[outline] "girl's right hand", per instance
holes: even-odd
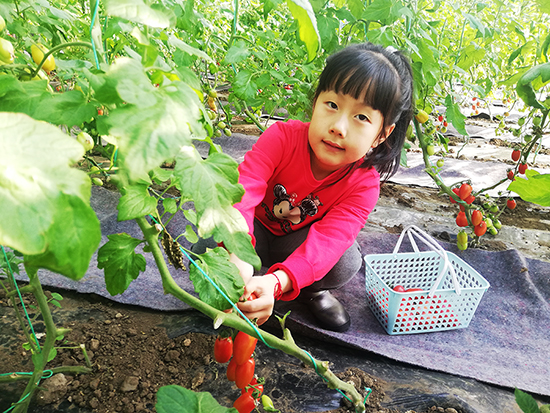
[[[243,280],[245,286],[252,277],[254,273],[254,269],[252,265],[244,261],[237,257],[234,253],[230,253],[229,261],[236,265]]]
[[[271,273],[264,276],[253,276],[245,286],[245,290],[242,299],[244,300],[237,303],[238,308],[241,310],[246,317],[252,320],[256,319],[258,325],[265,323],[269,318],[273,312],[274,304],[275,301],[273,293],[277,280]]]

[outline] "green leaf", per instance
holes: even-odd
[[[287,4],[295,20],[297,20],[299,28],[299,36],[306,46],[308,56],[307,63],[311,62],[316,57],[319,50],[320,50],[321,44],[320,36],[317,28],[315,14],[309,1],[307,0],[287,0]]]
[[[111,295],[121,294],[128,288],[129,284],[139,276],[139,273],[145,271],[146,265],[146,261],[143,255],[135,253],[135,249],[142,241],[134,238],[129,235],[124,233],[108,235],[109,241],[98,250],[98,268],[105,270],[105,276],[106,288]]]
[[[540,12],[548,14],[550,14],[550,0],[535,0],[535,1],[540,9]]]
[[[156,88],[152,87],[139,62],[128,58],[117,59],[116,65],[103,77],[118,86],[121,81],[125,84],[120,91],[127,97],[136,96],[135,104],[127,104],[112,110],[102,126],[108,130],[108,134],[117,138],[119,143],[118,159],[122,171],[128,174],[131,182],[146,177],[147,173],[161,164],[166,160],[175,156],[183,145],[190,145],[192,137],[199,139],[207,134],[200,120],[204,118],[202,105],[195,91],[181,81],[175,81],[166,87]],[[149,102],[143,102],[137,97],[142,96],[143,90],[150,90],[149,96],[154,96],[155,105],[151,106]]]
[[[112,16],[120,17],[136,23],[140,23],[151,27],[162,28],[170,27],[175,21],[175,15],[169,10],[156,5],[156,7],[151,7],[141,0],[106,0],[105,2],[107,13]]]
[[[537,403],[535,399],[530,395],[520,390],[520,389],[516,388],[514,392],[516,402],[521,409],[525,413],[539,413],[539,408]]]
[[[207,62],[214,63],[213,59],[207,54],[200,50],[192,46],[188,45],[188,44],[172,35],[168,38],[168,43],[174,47],[192,56],[196,56],[207,61]]]
[[[51,294],[53,299],[60,301],[62,301],[63,300],[63,296],[58,293],[54,292]]]
[[[57,355],[57,349],[54,347],[52,347],[49,353],[47,358],[47,362],[49,362],[53,360]]]
[[[175,173],[179,181],[178,188],[184,198],[193,199],[198,219],[197,225],[201,237],[206,238],[213,235],[216,242],[223,242],[229,251],[233,252],[242,259],[259,268],[261,263],[251,244],[247,225],[243,217],[232,205],[241,200],[244,190],[238,182],[237,162],[230,157],[222,153],[214,153],[205,160],[199,154],[193,147],[186,147],[181,150],[176,159]]]
[[[50,269],[77,280],[85,274],[92,255],[99,244],[101,236],[99,222],[89,203],[91,188],[90,180],[85,173],[70,167],[83,155],[84,149],[80,144],[56,127],[33,119],[24,114],[0,113],[0,200],[0,217],[0,244],[8,246],[25,254],[25,261],[31,266]]]
[[[247,45],[243,40],[239,40],[239,41],[232,45],[228,50],[224,60],[224,64],[233,64],[238,63],[246,59],[250,55],[250,51]]]
[[[237,413],[236,408],[227,408],[222,406],[214,399],[210,393],[204,392],[195,392],[177,385],[168,385],[160,388],[157,393],[157,401],[155,408],[158,413]]]
[[[175,214],[178,210],[178,207],[176,199],[172,198],[164,198],[162,202],[164,210],[171,214]]]
[[[13,251],[7,250],[4,248],[2,248],[2,252],[0,252],[0,268],[4,271],[6,275],[10,274],[10,270],[13,273],[19,274],[20,270],[19,265],[24,262],[16,256]],[[5,260],[7,256],[7,261]]]
[[[256,84],[252,79],[252,73],[247,70],[242,70],[237,73],[235,78],[234,87],[234,91],[236,96],[244,100],[248,100],[256,95],[258,88]]]
[[[61,304],[56,300],[51,300],[50,303],[59,308],[62,308]]]
[[[384,21],[391,15],[392,2],[388,0],[375,0],[367,6],[364,12],[363,16],[366,20],[373,21]]]
[[[461,113],[459,105],[454,101],[451,95],[447,95],[445,99],[445,105],[447,109],[445,114],[448,120],[457,130],[461,134],[468,137],[468,133],[465,128],[465,116]]]
[[[223,296],[195,265],[190,265],[189,270],[189,275],[195,289],[202,301],[219,310],[225,310],[231,308],[231,304],[237,302],[244,291],[244,282],[241,277],[237,267],[229,261],[229,253],[223,248],[217,247],[200,255],[200,260],[195,260],[196,264],[201,268],[229,299],[231,303],[227,301]]]
[[[529,106],[543,110],[546,108],[536,99],[536,95],[532,83],[539,79],[544,83],[550,81],[550,62],[539,65],[533,67],[523,74],[517,83],[516,90],[520,98]]]
[[[151,183],[140,184],[132,184],[124,188],[122,197],[121,197],[117,206],[118,211],[118,221],[130,220],[145,216],[153,213],[157,206],[157,200],[149,194],[148,188]]]
[[[484,48],[479,47],[478,45],[473,42],[471,42],[468,46],[463,49],[457,62],[457,66],[462,69],[466,71],[474,64],[483,60],[485,56],[486,52]]]
[[[508,189],[518,194],[524,201],[535,203],[542,206],[550,206],[550,174],[540,174],[534,170],[528,169],[525,174],[528,179],[517,177],[515,181],[511,182]]]
[[[486,34],[486,28],[481,21],[474,16],[470,14],[466,13],[464,13],[464,17],[469,21],[471,27],[474,29],[479,31],[484,38]]]

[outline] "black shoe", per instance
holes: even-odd
[[[323,290],[315,293],[304,292],[298,297],[297,301],[306,304],[319,323],[322,328],[333,331],[340,332],[344,332],[348,330],[350,326],[350,316],[342,304],[327,290]]]

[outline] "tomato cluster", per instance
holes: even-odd
[[[264,385],[264,379],[255,377],[255,361],[253,354],[257,343],[257,339],[239,330],[234,338],[230,337],[218,336],[214,345],[214,357],[217,362],[222,363],[229,362],[226,373],[227,379],[235,383],[238,388],[241,389],[241,394],[232,405],[240,413],[250,413],[257,405],[262,396]],[[261,401],[269,404],[271,401],[267,396]]]

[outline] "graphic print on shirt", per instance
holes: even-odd
[[[264,209],[268,218],[273,221],[278,221],[282,230],[286,233],[292,232],[291,225],[296,225],[302,222],[309,216],[314,216],[318,211],[318,206],[323,205],[317,196],[310,194],[298,203],[296,203],[296,193],[289,195],[285,187],[280,184],[275,184],[273,192],[275,198],[273,202],[273,207],[271,210],[266,204],[262,203]]]

